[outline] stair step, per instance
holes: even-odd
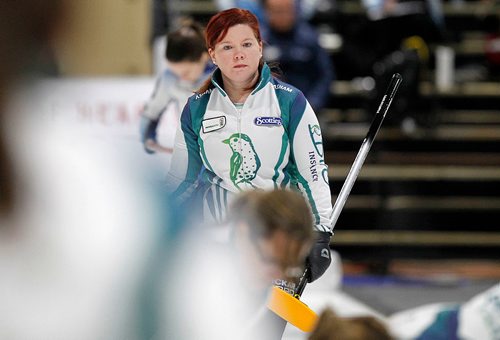
[[[365,164],[360,172],[359,177],[366,180],[380,180],[403,181],[411,180],[432,181],[450,180],[473,181],[500,181],[500,168],[493,166],[458,166],[444,165],[440,166],[424,165],[393,165]],[[334,167],[329,167],[329,178],[333,180],[338,179],[344,180],[351,166],[343,165],[338,165]]]

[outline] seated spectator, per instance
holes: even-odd
[[[250,10],[258,19],[262,25],[265,21],[265,16],[261,4],[261,0],[215,0],[216,6],[219,11],[224,10],[235,7]],[[300,16],[306,20],[310,20],[318,11],[326,9],[330,9],[334,4],[335,0],[300,0]]]
[[[330,88],[335,74],[333,65],[327,52],[320,46],[317,31],[299,15],[299,3],[295,0],[262,0],[266,22],[263,26],[263,38],[266,45],[264,52],[264,59],[269,62],[276,62],[283,73],[284,80],[300,89],[304,94],[313,108],[317,113],[328,104],[330,96]]]
[[[218,10],[220,11],[232,8],[237,8],[246,9],[250,11],[257,17],[260,24],[262,25],[265,20],[264,14],[261,6],[258,0],[216,0],[215,2]]]

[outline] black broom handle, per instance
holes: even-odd
[[[392,77],[389,85],[382,99],[360,148],[343,185],[334,205],[332,213],[332,231],[346,202],[352,188],[358,176],[373,142],[381,126],[396,93],[402,81],[402,77],[399,73],[395,73]],[[300,279],[299,283],[294,295],[296,298],[300,299],[308,280],[309,272],[310,269],[306,267],[303,274]]]

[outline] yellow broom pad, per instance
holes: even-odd
[[[315,326],[318,318],[317,314],[301,301],[278,287],[273,286],[267,303],[267,307],[276,314],[294,326],[305,332],[312,332]]]

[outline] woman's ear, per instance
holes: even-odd
[[[209,48],[208,51],[208,53],[214,64],[216,64],[215,55],[215,53],[213,49],[211,48]]]

